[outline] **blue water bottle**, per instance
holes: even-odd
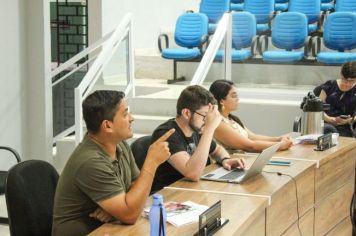
[[[167,219],[166,211],[163,204],[163,199],[162,195],[158,194],[155,194],[151,197],[153,197],[153,203],[151,207],[149,212],[150,230],[150,236],[166,236],[166,217]]]

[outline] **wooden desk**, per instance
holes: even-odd
[[[160,192],[163,196],[165,201],[175,201],[182,202],[190,200],[196,203],[210,206],[220,200],[222,201],[222,216],[231,220],[215,235],[259,235],[264,234],[265,228],[265,209],[267,206],[267,200],[264,198],[257,198],[241,197],[230,195],[226,195],[203,193],[199,193],[169,190],[161,190]],[[141,235],[149,235],[149,220],[141,216],[138,220],[135,225],[128,226],[117,224],[106,224],[91,233],[90,236],[102,236],[108,232],[110,236],[123,235],[130,235],[134,236]],[[198,222],[180,227],[175,227],[167,223],[167,235],[193,235],[198,229]],[[146,205],[151,206],[151,199],[149,199]]]
[[[280,235],[294,223],[296,222],[298,217],[295,185],[291,178],[292,177],[296,180],[298,192],[299,214],[300,218],[313,208],[314,200],[314,175],[315,165],[311,162],[292,160],[292,166],[266,166],[263,170],[270,172],[278,172],[292,176],[291,177],[283,175],[279,176],[275,173],[266,173],[264,172],[260,175],[255,176],[240,184],[205,181],[193,182],[181,180],[171,185],[172,187],[185,188],[183,189],[210,190],[225,192],[237,193],[265,196],[271,197],[271,205],[266,208],[266,229],[267,235]],[[303,235],[308,235],[307,232],[313,232],[313,216],[305,226]],[[211,165],[206,168],[204,174],[218,167],[217,165]],[[248,163],[252,162],[254,158],[245,158]]]
[[[291,176],[292,178],[264,172],[260,175],[253,177],[242,184],[235,184],[206,181],[192,182],[180,180],[170,186],[178,188],[185,188],[202,191],[211,190],[220,192],[220,194],[167,189],[160,191],[164,197],[165,201],[183,201],[190,200],[194,202],[210,206],[218,200],[222,200],[222,215],[231,221],[216,235],[299,235],[298,225],[296,189],[292,177],[296,182],[298,194],[299,225],[303,235],[351,235],[351,226],[349,216],[349,206],[354,189],[356,146],[356,139],[346,138],[339,138],[339,145],[323,152],[314,151],[315,145],[297,145],[286,151],[277,153],[275,158],[283,158],[290,159],[292,163],[291,167],[277,166],[265,166],[264,171],[284,173]],[[111,235],[149,235],[148,219],[140,218],[134,226],[127,226],[111,224],[106,224],[94,231],[89,235],[102,235],[106,232]],[[192,235],[197,229],[197,224],[177,228],[167,224],[168,235]],[[238,194],[251,194],[260,196],[235,196],[223,194],[224,192]],[[218,166],[212,165],[206,168],[205,172],[210,171]],[[268,201],[264,196],[271,196],[271,204],[268,206]],[[149,200],[146,205],[151,205]]]

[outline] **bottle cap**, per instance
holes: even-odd
[[[153,194],[152,198],[153,196],[153,204],[155,205],[159,205],[159,204],[163,205],[163,198],[161,194]]]

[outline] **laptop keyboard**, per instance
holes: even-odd
[[[236,169],[227,174],[220,177],[218,178],[221,179],[236,179],[245,173],[246,172],[242,169]]]

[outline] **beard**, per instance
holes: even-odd
[[[193,120],[191,117],[188,124],[190,128],[194,131],[198,133],[201,133],[204,126],[204,124],[200,127],[195,126],[193,122]]]

